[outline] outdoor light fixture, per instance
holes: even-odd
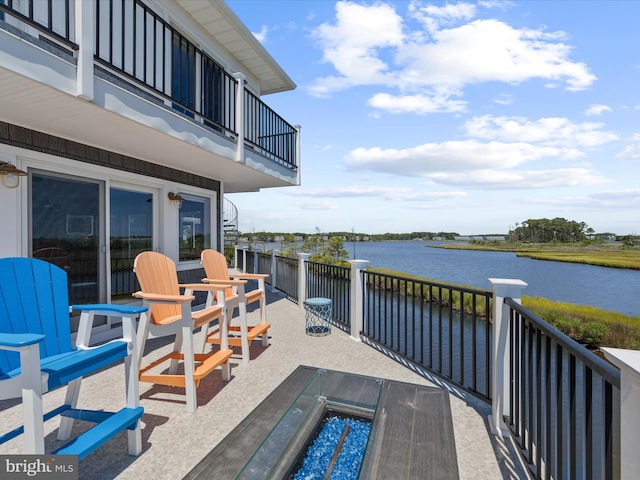
[[[184,199],[179,193],[169,192],[168,195],[169,200],[173,202],[175,207],[178,209],[180,209],[184,200]]]
[[[27,173],[19,169],[12,164],[4,161],[0,161],[0,180],[5,187],[10,188],[16,188],[19,184],[19,176],[27,176]]]

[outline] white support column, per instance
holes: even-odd
[[[360,333],[363,329],[364,315],[364,307],[363,303],[365,286],[362,280],[361,270],[366,269],[367,260],[351,260],[351,286],[350,325],[350,335],[353,340],[360,341]]]
[[[493,348],[492,354],[493,374],[490,389],[492,400],[492,413],[489,419],[489,424],[493,434],[508,437],[509,431],[503,420],[504,416],[510,416],[509,405],[509,388],[510,384],[509,369],[510,347],[509,343],[510,329],[510,307],[503,303],[505,298],[511,298],[521,304],[522,290],[528,285],[523,280],[511,279],[488,278],[493,287],[493,332],[492,336]]]
[[[259,270],[259,252],[256,250],[254,250],[253,255],[253,273],[260,273]]]
[[[272,250],[271,263],[271,272],[270,270],[271,277],[271,292],[276,292],[277,290],[277,281],[276,277],[277,271],[277,262],[276,258],[279,253],[279,250]]]
[[[299,162],[301,157],[300,155],[301,151],[301,147],[300,136],[301,126],[299,125],[293,126],[296,130],[296,143],[295,147],[296,157],[297,162]],[[296,185],[300,185],[301,183],[301,170],[299,165],[298,164],[297,172]]]
[[[238,135],[236,149],[236,162],[242,162],[244,161],[245,123],[244,118],[245,114],[244,95],[244,88],[246,76],[242,72],[233,73],[233,77],[237,80],[237,89],[236,94],[235,109],[236,131]]]
[[[311,255],[307,253],[298,253],[299,260],[298,275],[298,304],[300,308],[304,308],[304,301],[306,298],[306,263]]]
[[[238,245],[235,245],[234,248],[234,269],[237,269],[238,267],[238,252],[239,248]]]
[[[638,455],[638,432],[640,432],[640,351],[603,347],[602,350],[608,360],[620,369],[620,479],[625,480],[634,480],[640,478],[640,455]]]
[[[76,91],[77,96],[88,101],[92,101],[94,97],[94,2],[83,0],[75,0],[75,40],[78,45]]]
[[[246,246],[242,248],[243,256],[242,269],[242,273],[246,273],[247,257],[247,252],[248,246],[247,248]]]

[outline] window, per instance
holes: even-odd
[[[185,199],[180,210],[179,235],[179,260],[184,261],[199,260],[202,250],[211,248],[211,223],[210,225],[211,212],[210,199],[181,193],[179,194]]]

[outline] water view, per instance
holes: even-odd
[[[536,260],[518,257],[512,252],[497,252],[427,248],[443,242],[395,241],[391,242],[374,242],[344,243],[352,259],[356,258],[368,260],[371,267],[383,268],[426,277],[434,280],[462,284],[484,289],[491,289],[489,278],[518,278],[528,283],[523,295],[544,297],[556,301],[592,306],[629,315],[640,316],[640,271],[570,263]]]
[[[368,266],[386,269],[429,278],[433,280],[461,284],[483,289],[491,289],[489,278],[514,278],[524,280],[528,285],[523,295],[544,297],[552,300],[581,305],[588,305],[628,315],[640,316],[640,271],[570,263],[536,260],[518,257],[512,252],[498,252],[428,248],[445,242],[399,241],[383,242],[344,242],[351,259],[356,258],[370,261]],[[257,249],[279,249],[279,244],[256,244]]]

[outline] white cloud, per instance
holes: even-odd
[[[380,3],[369,7],[345,1],[336,2],[336,24],[321,24],[313,34],[323,50],[323,61],[331,63],[340,75],[327,77],[318,81],[311,91],[314,95],[321,95],[352,86],[376,83],[384,85],[388,67],[384,60],[379,57],[379,50],[386,47],[398,47],[403,43],[402,20],[396,13],[392,6]]]
[[[296,196],[304,196],[320,198],[352,198],[356,197],[375,198],[382,198],[395,201],[437,201],[465,197],[467,193],[460,191],[432,192],[416,191],[410,188],[403,187],[371,186],[364,186],[357,185],[338,188],[298,190],[290,192]]]
[[[371,97],[368,102],[370,106],[393,113],[408,113],[425,114],[439,112],[461,112],[465,110],[466,102],[459,100],[455,100],[449,97],[436,94],[429,96],[423,94],[394,96],[386,93],[378,93]]]
[[[577,168],[570,168],[566,169],[511,171],[487,170],[474,172],[470,175],[464,172],[440,173],[430,175],[431,179],[437,183],[459,187],[493,189],[533,189],[601,184],[609,182],[609,180],[587,169]]]
[[[336,91],[360,85],[376,85],[398,90],[397,94],[380,91],[369,103],[376,108],[393,112],[410,111],[411,104],[406,103],[407,98],[421,99],[414,104],[416,113],[427,113],[433,110],[424,104],[434,103],[445,106],[462,104],[448,99],[462,96],[465,86],[487,82],[503,82],[515,84],[534,79],[546,80],[548,86],[564,85],[567,90],[581,90],[590,86],[596,79],[585,64],[570,60],[572,48],[565,43],[566,35],[562,32],[548,32],[542,29],[515,28],[496,19],[474,19],[476,8],[473,4],[461,3],[442,6],[424,6],[415,1],[410,3],[407,18],[403,19],[395,10],[400,4],[376,3],[370,6],[341,1],[336,4],[335,23],[323,23],[313,33],[323,51],[323,60],[332,64],[337,73],[317,79],[308,89],[312,95],[327,96]]]
[[[421,44],[409,45],[399,53],[399,60],[405,62],[408,70],[416,73],[416,79],[420,78],[420,83],[448,88],[461,88],[466,85],[484,82],[497,81],[515,84],[536,78],[565,82],[568,90],[580,90],[589,86],[595,79],[584,64],[572,62],[568,59],[571,51],[570,47],[561,42],[563,36],[562,32],[548,33],[541,30],[525,29],[516,29],[498,20],[488,19],[474,21],[458,27],[439,31],[433,37],[433,42]]]
[[[268,27],[264,24],[261,28],[260,32],[252,32],[252,33],[257,40],[262,44],[266,44],[266,38],[269,31]]]
[[[512,104],[513,100],[512,96],[508,94],[501,94],[496,97],[495,97],[493,101],[497,104],[500,105],[508,105]]]
[[[327,210],[335,210],[339,208],[337,204],[331,202],[325,201],[315,201],[313,202],[306,202],[299,205],[299,208],[306,210],[318,210],[322,211]]]
[[[441,26],[451,24],[461,20],[469,20],[475,17],[476,11],[475,5],[468,3],[447,4],[443,6],[437,6],[433,5],[421,6],[419,2],[414,1],[410,5],[409,10],[413,17],[425,26],[428,32],[436,32]]]
[[[520,117],[499,117],[488,115],[471,118],[464,125],[468,135],[478,138],[511,142],[535,142],[545,145],[584,147],[592,147],[601,145],[618,139],[618,134],[601,130],[604,124],[591,122],[579,123],[574,123],[566,118],[558,117],[543,118],[533,121]]]
[[[605,112],[611,112],[612,110],[610,106],[599,104],[593,104],[585,112],[587,116],[598,116]]]
[[[560,148],[553,146],[538,146],[526,143],[482,142],[474,140],[448,141],[440,143],[429,143],[403,149],[383,149],[379,147],[365,148],[357,148],[351,151],[345,159],[345,164],[352,169],[390,173],[402,176],[417,177],[430,177],[437,172],[463,172],[467,174],[479,170],[513,168],[523,163],[552,157],[574,159],[583,155],[579,150],[568,148]]]
[[[616,155],[615,159],[628,160],[640,160],[640,144],[636,143],[636,144],[629,145],[621,152]]]

